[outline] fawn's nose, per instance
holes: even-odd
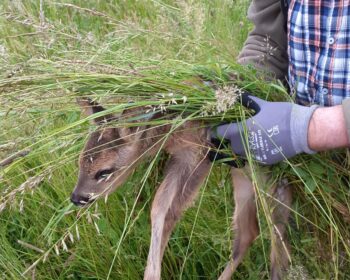
[[[73,192],[71,196],[71,202],[76,205],[78,206],[82,206],[86,205],[89,201],[89,197],[80,195]]]

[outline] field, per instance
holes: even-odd
[[[106,100],[111,91],[99,87],[98,81],[107,81],[114,88],[113,81],[141,72],[161,75],[162,69],[177,79],[177,71],[202,67],[214,68],[219,73],[224,65],[233,64],[252,25],[245,18],[250,1],[244,0],[120,0],[94,1],[72,0],[61,1],[41,0],[1,0],[0,4],[0,279],[142,279],[150,241],[150,209],[152,198],[161,179],[165,156],[147,162],[115,193],[106,202],[100,201],[87,209],[79,209],[71,204],[69,198],[78,177],[78,156],[90,129],[88,120],[80,115],[80,109],[76,103],[75,83],[84,84],[88,90]],[[289,163],[283,163],[272,168],[275,180],[285,176],[293,183],[294,199],[288,231],[291,247],[292,266],[285,279],[350,279],[350,193],[349,174],[350,160],[348,151],[336,151],[312,156],[301,156]],[[172,234],[162,265],[162,279],[216,279],[231,256],[233,199],[228,166],[215,165],[194,206],[188,210]],[[235,274],[233,279],[269,279],[270,224],[266,208],[267,190],[262,189],[258,191],[259,222],[261,233]],[[262,81],[248,84],[253,89],[284,91],[281,86]],[[1,164],[14,153],[22,153],[11,163]],[[106,103],[107,108],[113,108],[114,103]]]

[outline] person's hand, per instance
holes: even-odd
[[[274,164],[303,152],[308,153],[315,153],[309,148],[308,141],[308,127],[314,110],[319,106],[315,105],[307,107],[287,102],[268,102],[247,94],[243,94],[241,98],[242,104],[246,107],[254,110],[256,114],[252,117],[242,122],[221,125],[213,129],[213,139],[226,139],[230,141],[232,151],[237,155],[247,159],[247,153],[251,154],[253,158],[263,164],[270,165]]]

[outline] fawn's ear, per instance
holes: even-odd
[[[139,107],[132,107],[124,109],[122,113],[119,118],[119,121],[137,124],[133,126],[126,126],[118,128],[120,136],[126,141],[131,142],[139,140],[141,138],[146,127],[146,126],[140,123],[145,122],[146,122],[153,118],[154,117],[154,113],[146,113],[147,110],[143,107]]]
[[[87,116],[86,117],[105,111],[106,109],[100,105],[95,101],[94,101],[89,98],[77,98],[77,102],[80,106],[82,110],[83,115]],[[94,124],[98,124],[99,125],[117,119],[113,114],[101,114],[101,115],[94,118],[90,121]]]

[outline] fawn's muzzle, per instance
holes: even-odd
[[[82,206],[86,205],[89,201],[89,197],[87,196],[82,196],[73,192],[71,196],[71,202],[77,206]]]

